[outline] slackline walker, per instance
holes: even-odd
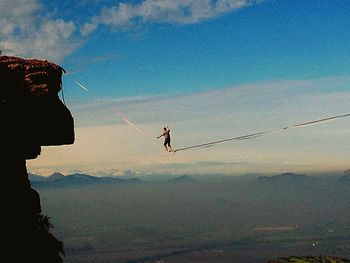
[[[174,154],[175,153],[179,151],[185,151],[185,150],[206,148],[214,146],[218,144],[230,142],[236,140],[246,140],[255,138],[263,136],[268,134],[280,132],[285,131],[288,129],[299,128],[304,128],[302,127],[313,125],[327,122],[335,120],[341,118],[349,117],[350,113],[346,114],[344,114],[325,118],[306,122],[301,123],[284,127],[255,133],[224,139],[211,142],[204,143],[181,148],[173,150]]]

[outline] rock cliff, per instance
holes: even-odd
[[[41,146],[70,144],[74,143],[74,122],[71,113],[59,98],[58,93],[61,89],[61,78],[64,71],[61,67],[51,62],[33,59],[25,59],[14,57],[0,56],[0,77],[1,85],[0,89],[1,137],[1,155],[3,160],[1,169],[3,186],[2,197],[3,210],[2,215],[3,239],[4,243],[2,257],[7,259],[11,262],[62,262],[64,254],[63,243],[50,233],[52,226],[48,216],[42,215],[39,193],[31,187],[26,167],[26,160],[35,158],[41,153]]]

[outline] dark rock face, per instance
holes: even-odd
[[[26,159],[34,159],[41,153],[41,146],[48,145],[55,145],[70,144],[74,142],[74,123],[70,112],[57,96],[61,88],[61,77],[64,70],[51,62],[36,60],[27,60],[14,57],[0,56],[0,76],[1,84],[0,89],[1,137],[1,154],[3,162],[1,168],[3,185],[2,198],[2,231],[3,242],[2,257],[7,258],[12,262],[62,262],[64,253],[63,248],[63,243],[56,238],[50,233],[51,225],[48,217],[41,214],[40,196],[31,186],[26,168]]]
[[[47,145],[53,145],[72,144],[74,141],[74,126],[73,119],[69,111],[59,98],[58,93],[61,88],[61,78],[63,70],[62,68],[50,62],[37,60],[26,60],[14,57],[0,56],[0,79],[2,83],[0,90],[0,106],[1,116],[3,120],[2,130],[3,138],[2,142],[8,149],[7,153],[16,149],[17,154],[20,150],[26,159],[36,158],[40,153],[40,146]]]

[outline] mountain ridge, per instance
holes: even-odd
[[[285,180],[292,180],[296,181],[297,180],[299,181],[313,179],[312,177],[303,174],[299,174],[290,172],[285,172],[287,173],[283,173],[271,176],[260,176],[256,179],[259,180],[275,181],[280,180],[278,181]]]
[[[29,174],[29,178],[32,184],[37,187],[60,187],[79,186],[92,185],[96,184],[119,183],[138,183],[143,181],[136,178],[131,178],[123,179],[125,178],[107,177],[99,177],[81,173],[77,173],[66,175],[59,173],[54,173],[47,177],[33,174]]]
[[[168,182],[175,183],[191,183],[195,181],[196,180],[191,177],[187,175],[181,175],[177,177],[169,180]]]

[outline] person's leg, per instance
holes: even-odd
[[[168,144],[168,150],[171,151],[172,151],[172,148],[170,144],[170,140],[169,139],[167,146]]]

